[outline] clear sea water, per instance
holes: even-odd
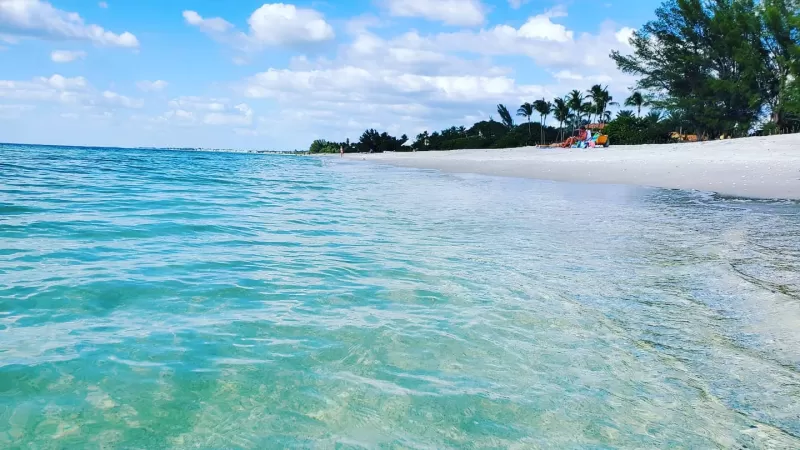
[[[401,169],[335,159],[244,154],[1,145],[0,150],[0,448],[64,449],[69,448],[574,448],[800,448],[800,204],[729,199],[697,193],[616,186],[580,185]]]

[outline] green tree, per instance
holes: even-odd
[[[531,126],[530,119],[533,114],[534,110],[533,104],[526,102],[521,105],[517,111],[517,116],[526,117],[528,124],[529,138],[532,137],[531,129],[530,126]]]
[[[412,148],[416,151],[424,151],[428,150],[429,141],[429,134],[427,130],[418,134],[416,137],[415,141],[412,145]]]
[[[572,90],[567,96],[567,103],[569,107],[574,120],[572,127],[573,131],[577,126],[581,119],[583,111],[584,98],[582,93],[578,90]]]
[[[618,103],[614,101],[608,90],[608,86],[605,86],[596,93],[595,104],[598,108],[597,112],[600,122],[604,123],[610,120],[611,111],[607,111],[606,108],[613,105],[618,105]]]
[[[656,10],[656,18],[643,26],[631,39],[633,54],[623,55],[615,51],[611,55],[622,72],[638,76],[636,88],[647,93],[646,98],[652,98],[655,107],[667,110],[680,109],[699,127],[713,134],[730,130],[735,127],[748,128],[760,113],[765,100],[763,34],[757,7],[753,0],[668,0]]]
[[[502,104],[498,104],[497,107],[498,114],[500,115],[503,124],[509,129],[513,128],[514,126],[513,118],[510,113],[506,106]]]
[[[771,120],[779,127],[786,125],[787,108],[792,109],[788,104],[792,95],[791,89],[797,89],[793,85],[793,78],[800,74],[800,45],[798,37],[800,33],[800,9],[796,0],[762,0],[759,11],[762,25],[761,41],[762,47],[761,52],[764,62],[762,74],[762,84]]]
[[[657,110],[652,110],[654,111],[651,111],[643,118],[647,124],[652,125],[657,125],[661,123],[662,121],[663,116],[661,112]]]
[[[583,122],[585,116],[588,120],[593,110],[593,104],[590,102],[585,102],[581,105],[580,110],[579,119],[578,121],[580,126]]]
[[[408,139],[404,133],[399,139],[384,132],[380,133],[373,129],[368,129],[361,135],[358,145],[361,151],[368,152],[404,151],[408,151],[412,147],[404,147],[404,144]]]
[[[327,141],[323,139],[318,139],[313,141],[309,148],[309,153],[315,154],[322,153],[324,148],[328,145],[328,141]]]
[[[607,92],[600,84],[594,84],[587,92],[586,98],[592,101],[593,105],[592,111],[589,116],[589,121],[592,122],[592,116],[594,115],[601,116],[605,109],[604,103]]]
[[[566,100],[562,98],[555,98],[553,102],[554,103],[553,112],[555,119],[559,121],[559,129],[561,133],[560,140],[564,139],[563,133],[565,132],[563,127],[564,123],[570,120],[570,108]]]
[[[535,110],[540,114],[540,144],[543,144],[545,139],[544,124],[548,115],[550,114],[552,108],[552,104],[548,102],[543,98],[543,99],[535,101],[533,105]]]
[[[649,104],[641,93],[635,90],[632,95],[625,100],[625,106],[631,106],[637,108],[637,117],[641,117],[641,110],[642,106],[648,106]]]
[[[634,112],[630,110],[622,110],[617,113],[616,119],[617,118],[633,118],[634,116]]]

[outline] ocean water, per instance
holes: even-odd
[[[800,448],[800,204],[729,199],[698,193],[617,186],[593,186],[400,169],[336,159],[240,154],[0,145],[0,448],[259,448]]]

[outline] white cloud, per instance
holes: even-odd
[[[59,74],[48,77],[37,77],[29,81],[0,80],[0,99],[23,100],[39,103],[52,103],[54,107],[67,109],[58,112],[65,114],[74,114],[76,109],[98,115],[103,115],[108,108],[122,107],[126,108],[137,109],[144,106],[143,100],[131,98],[112,91],[99,91],[93,88],[84,77],[65,77]]]
[[[630,47],[630,40],[633,36],[636,30],[633,28],[628,27],[624,27],[614,34],[617,40],[617,41],[627,47]]]
[[[136,83],[138,89],[144,92],[153,92],[160,91],[164,89],[168,86],[168,82],[161,80],[150,81],[148,80],[144,80]]]
[[[448,75],[429,76],[390,70],[372,70],[351,66],[341,68],[307,71],[299,71],[270,69],[251,78],[245,88],[244,95],[253,98],[273,98],[288,104],[298,104],[302,99],[362,105],[387,105],[397,110],[403,105],[419,106],[427,104],[452,107],[458,105],[472,106],[504,100],[516,101],[544,93],[543,87],[535,85],[518,85],[513,78],[502,76]]]
[[[546,69],[566,69],[590,71],[605,70],[617,70],[609,56],[611,49],[622,49],[617,36],[618,30],[610,23],[602,23],[598,34],[582,33],[577,36],[562,25],[553,23],[551,18],[555,17],[553,12],[531,17],[527,22],[518,29],[507,25],[499,25],[489,29],[438,34],[423,38],[426,47],[441,51],[479,54],[485,56],[508,55],[521,55],[529,57],[540,67]]]
[[[102,97],[108,105],[115,106],[119,106],[127,108],[134,109],[142,108],[144,105],[144,101],[140,99],[135,99],[110,91],[105,91],[102,93]]]
[[[102,1],[98,3],[98,6],[103,9],[107,9],[109,5],[108,4],[107,2],[103,1]]]
[[[56,50],[51,53],[51,61],[59,63],[65,63],[72,62],[79,59],[85,59],[86,55],[86,52],[82,51]]]
[[[194,113],[189,111],[181,110],[180,109],[174,111],[174,115],[180,119],[189,120],[194,121]]]
[[[60,117],[66,119],[75,120],[79,118],[79,115],[75,113],[62,113],[61,112]]]
[[[83,77],[67,78],[57,74],[50,77],[37,77],[29,81],[0,80],[0,98],[71,104],[76,103],[88,96],[88,84]]]
[[[258,99],[269,99],[278,103],[280,112],[258,120],[255,127],[260,135],[278,136],[288,127],[306,127],[294,134],[340,139],[357,136],[364,128],[372,127],[394,133],[414,133],[454,124],[466,126],[495,114],[495,105],[502,102],[510,107],[537,98],[562,96],[573,89],[585,90],[595,83],[607,84],[615,98],[621,98],[632,80],[619,72],[608,56],[611,50],[622,47],[616,35],[621,31],[611,23],[602,23],[598,33],[578,33],[557,22],[557,18],[567,16],[564,8],[556,8],[529,18],[519,27],[499,25],[484,29],[422,35],[413,31],[388,39],[371,32],[378,22],[372,17],[355,18],[346,27],[353,40],[341,48],[335,59],[294,57],[287,68],[272,68],[247,78],[240,87],[243,96]],[[495,55],[527,59],[532,65],[552,74],[552,78],[539,83],[521,83],[510,68],[496,66],[492,60]]]
[[[530,18],[518,31],[519,38],[546,41],[565,42],[572,41],[574,33],[566,29],[564,25],[554,23],[550,20],[550,16],[544,15],[539,15]]]
[[[298,8],[293,5],[277,3],[278,4],[265,4],[255,11],[248,20],[252,35],[257,41],[272,45],[277,45],[310,42],[320,42],[333,39],[335,35],[332,27],[325,20],[322,14],[312,9]]]
[[[233,107],[234,110],[238,111],[238,113],[210,113],[205,115],[203,122],[208,125],[221,125],[244,126],[248,126],[252,124],[253,120],[253,110],[246,104],[242,103]]]
[[[168,102],[170,110],[155,118],[143,116],[138,118],[151,123],[172,124],[180,126],[196,126],[200,125],[248,127],[253,123],[254,112],[250,106],[244,103],[234,104],[228,99],[196,97],[178,97]]]
[[[188,24],[197,27],[202,31],[221,41],[229,44],[241,50],[249,51],[258,50],[266,46],[291,46],[301,44],[317,43],[333,39],[335,34],[332,26],[326,22],[323,15],[314,9],[300,8],[290,4],[274,3],[276,4],[264,4],[252,13],[247,21],[249,28],[248,33],[236,31],[231,23],[219,17],[211,18],[204,18],[196,12],[188,10],[183,12],[183,17]]]
[[[226,104],[230,101],[227,99],[214,99],[216,98],[207,99],[202,97],[188,96],[184,96],[171,100],[168,104],[170,108],[198,111],[206,111],[219,112],[227,110]]]
[[[399,17],[418,17],[433,21],[440,21],[447,25],[462,26],[473,26],[482,24],[485,20],[485,8],[479,0],[384,0],[391,15]]]
[[[136,37],[128,31],[118,34],[108,31],[98,25],[86,24],[79,14],[72,12],[68,12],[55,8],[49,3],[39,0],[0,0],[0,34],[10,37],[12,41],[21,38],[36,38],[54,40],[78,40],[89,41],[97,45],[131,48],[137,48],[139,43]]]
[[[508,0],[509,6],[513,9],[518,9],[523,5],[530,2],[530,0]]]
[[[79,90],[87,87],[87,80],[83,77],[68,78],[58,74],[55,74],[48,78],[46,77],[38,77],[33,80],[54,89],[63,90]]]
[[[562,80],[582,80],[585,78],[581,75],[567,70],[562,70],[552,75],[557,79]]]
[[[183,12],[183,17],[188,24],[195,26],[206,32],[211,32],[222,33],[232,28],[232,24],[219,17],[206,19],[201,16],[195,11],[188,10]]]

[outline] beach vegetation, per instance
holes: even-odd
[[[654,18],[632,34],[629,52],[614,51],[609,56],[622,72],[637,77],[627,97],[615,103],[607,87],[597,83],[585,90],[575,89],[560,97],[522,102],[515,113],[527,122],[517,127],[509,109],[501,103],[496,106],[499,122],[490,117],[468,127],[456,126],[437,131],[418,133],[413,142],[368,129],[354,145],[345,145],[345,151],[413,151],[512,147],[559,142],[582,126],[593,125],[591,129],[602,129],[614,144],[639,144],[791,132],[800,130],[800,0],[665,0],[655,11]],[[336,152],[340,144],[317,139],[310,147],[312,153]],[[608,109],[620,103],[629,108],[613,113]],[[551,116],[557,123],[557,127],[546,124]],[[539,115],[538,124],[531,121],[535,113]]]

